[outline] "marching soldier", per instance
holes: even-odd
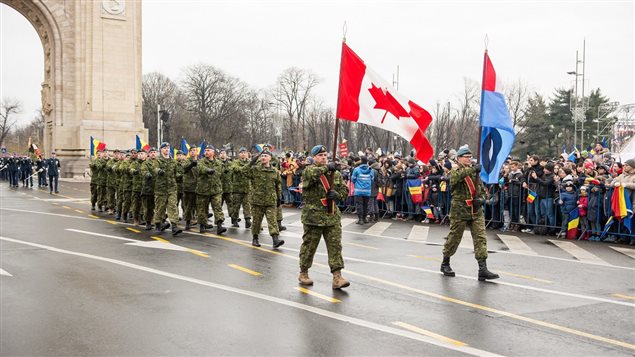
[[[177,235],[183,231],[178,228],[177,186],[176,188],[177,162],[170,157],[169,153],[171,149],[169,143],[163,142],[160,148],[160,156],[157,160],[154,170],[156,175],[155,186],[155,212],[154,216],[156,231],[161,232],[170,227],[172,228],[172,235]],[[161,223],[167,212],[169,222]]]
[[[49,190],[51,195],[54,191],[56,194],[59,193],[58,186],[58,182],[61,165],[60,160],[56,157],[56,153],[52,151],[51,156],[47,161],[47,171],[49,178]],[[29,166],[30,168],[30,163]]]
[[[287,229],[286,226],[282,225],[283,218],[282,207],[282,196],[280,196],[280,199],[277,204],[276,211],[277,223],[279,231],[283,231]],[[271,165],[272,166],[279,171],[280,171],[281,168],[277,159],[272,156]],[[267,150],[271,153],[273,148],[272,144],[266,143],[263,146],[263,150]]]
[[[141,193],[143,185],[144,178],[142,174],[141,169],[143,163],[146,159],[146,152],[142,150],[137,153],[137,160],[133,161],[130,165],[130,173],[132,177],[131,210],[134,225],[139,225],[140,223],[141,208],[142,204],[141,199]]]
[[[177,166],[176,164],[177,174],[176,178],[177,188],[177,212],[180,205],[183,199],[183,185],[184,165],[186,164],[185,157],[184,153],[179,149],[176,154]]]
[[[227,152],[225,149],[221,149],[219,153],[219,160],[221,164],[221,171],[222,193],[221,208],[224,202],[227,206],[228,211],[230,211],[232,206],[232,193],[233,189],[232,182],[232,176],[231,163],[227,156]],[[232,220],[232,227],[234,222]]]
[[[327,212],[327,200],[337,201],[346,199],[348,190],[342,179],[339,170],[339,164],[332,162],[327,164],[327,153],[324,145],[317,145],[310,150],[314,160],[314,164],[306,168],[303,172],[303,195],[304,205],[301,218],[303,225],[303,242],[300,249],[300,273],[298,279],[301,285],[312,285],[313,282],[308,273],[321,237],[323,236],[327,247],[329,266],[333,275],[332,288],[339,289],[349,286],[349,281],[342,277],[341,271],[344,267],[341,239],[341,212],[335,203],[331,214]],[[333,186],[331,187],[327,178],[328,173],[334,173]]]
[[[119,159],[116,165],[113,166],[114,172],[108,173],[113,176],[113,179],[115,183],[116,191],[116,210],[117,214],[116,219],[121,220],[122,219],[123,207],[125,199],[124,184],[123,180],[124,172],[128,164],[126,160],[127,155],[129,159],[129,154],[125,151],[121,150],[119,153]]]
[[[215,160],[215,150],[212,145],[208,145],[205,149],[205,157],[196,164],[198,172],[196,194],[197,192],[197,207],[198,223],[200,228],[199,232],[204,233],[209,227],[207,223],[208,206],[211,204],[216,221],[217,227],[216,233],[219,234],[226,232],[226,228],[222,226],[224,219],[224,215],[222,209],[222,186],[221,177],[222,165],[219,160]]]
[[[107,209],[107,172],[108,154],[106,150],[98,151],[98,159],[95,160],[95,167],[97,171],[97,188],[98,194],[97,203],[99,210],[99,212],[103,212],[103,208],[106,207]]]
[[[107,197],[106,201],[107,201],[106,207],[109,215],[113,215],[118,205],[116,201],[121,199],[121,195],[117,195],[118,191],[118,178],[119,176],[116,172],[120,159],[120,151],[116,149],[113,151],[112,158],[110,158],[106,161],[104,174],[106,183]],[[118,219],[121,214],[120,210],[118,210]]]
[[[251,188],[251,182],[246,170],[250,168],[247,148],[241,147],[239,150],[239,158],[232,163],[232,197],[230,211],[229,211],[233,227],[238,227],[240,207],[243,207],[243,216],[245,219],[245,228],[250,228],[252,224],[251,221],[251,200],[250,196]]]
[[[196,192],[198,172],[196,168],[198,159],[197,148],[194,144],[189,150],[189,157],[183,161],[183,217],[186,223],[185,230],[190,230],[192,222],[191,221],[195,211],[196,205]]]
[[[121,174],[120,180],[123,194],[122,207],[122,221],[127,224],[130,211],[132,204],[132,194],[133,178],[133,174],[131,170],[137,160],[137,153],[136,149],[132,149],[126,153],[126,155],[123,166],[120,170]]]
[[[481,181],[477,187],[475,183],[481,170],[481,164],[472,164],[472,153],[466,144],[457,151],[458,168],[450,172],[450,181],[452,196],[450,212],[450,230],[443,251],[443,261],[441,265],[441,272],[446,276],[454,277],[455,273],[450,266],[450,257],[454,255],[461,241],[465,227],[469,227],[473,238],[475,257],[478,262],[478,280],[481,281],[500,278],[497,274],[490,272],[487,267],[486,262],[488,255],[484,216],[482,208],[485,198],[481,195],[485,192],[485,188]]]
[[[89,162],[90,174],[91,179],[90,182],[91,204],[91,211],[95,211],[98,198],[98,191],[97,186],[98,174],[97,161],[99,158],[98,154],[94,157],[91,156],[90,164]]]
[[[141,171],[143,178],[141,193],[142,207],[142,211],[144,212],[143,219],[146,224],[145,230],[148,231],[152,229],[152,225],[155,207],[155,175],[154,171],[157,162],[156,157],[157,152],[155,147],[149,150],[149,157],[141,164]]]
[[[263,150],[260,154],[252,159],[250,163],[251,168],[250,173],[252,188],[252,211],[253,215],[252,242],[253,246],[260,247],[258,235],[260,231],[263,218],[266,214],[268,225],[268,231],[272,238],[274,249],[282,246],[285,242],[279,239],[279,232],[277,222],[276,207],[280,205],[281,189],[281,180],[279,171],[271,165],[271,153],[267,150]],[[257,163],[258,159],[261,162]]]

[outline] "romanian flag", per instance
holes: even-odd
[[[106,148],[106,144],[95,139],[91,136],[90,139],[90,155],[92,156],[96,156],[98,151],[102,151]]]
[[[533,203],[536,197],[537,197],[537,193],[533,191],[529,190],[527,198],[527,202],[529,203]]]
[[[604,238],[608,232],[610,228],[614,222],[615,221],[613,216],[610,216],[607,221],[603,230],[600,236],[600,239]]]
[[[447,185],[446,181],[444,181],[442,180],[439,185],[440,187],[440,192],[447,192]]]
[[[614,189],[611,200],[611,208],[613,212],[613,216],[618,220],[623,222],[625,227],[631,232],[632,224],[631,220],[633,215],[632,206],[628,193],[623,186],[619,186]]]
[[[423,206],[422,208],[423,210],[426,214],[427,218],[433,219],[435,218],[431,207],[429,206]]]
[[[175,147],[171,147],[170,153],[170,157],[176,160],[177,158],[177,153],[179,149]]]
[[[141,139],[138,134],[137,136],[136,134],[136,150],[139,151],[143,150],[144,151],[148,152],[150,149],[151,148],[149,144]]]
[[[181,141],[181,150],[189,159],[189,154],[190,146],[184,138],[182,138]]]
[[[408,190],[411,196],[412,202],[416,204],[417,204],[421,203],[423,198],[422,191],[422,181],[419,177],[418,179],[408,179],[407,182]]]
[[[199,145],[197,149],[198,157],[200,159],[204,157],[204,154],[205,148],[207,145],[204,139],[203,139]]]
[[[579,219],[579,211],[577,207],[576,208],[572,210],[569,214],[569,220],[567,226],[567,239],[571,240],[575,239],[578,235]]]

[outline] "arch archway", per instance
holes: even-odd
[[[42,145],[46,156],[55,150],[62,163],[62,176],[82,176],[88,164],[90,142],[90,136],[97,138],[111,148],[129,149],[134,143],[135,133],[147,139],[147,130],[143,127],[141,85],[142,76],[141,63],[141,2],[120,0],[84,1],[49,0],[0,0],[23,15],[34,27],[41,40],[44,51],[44,79],[41,86],[42,111],[44,115],[44,139]]]

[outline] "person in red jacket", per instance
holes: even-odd
[[[580,225],[581,230],[583,233],[580,239],[588,240],[590,235],[587,215],[588,201],[588,197],[587,186],[580,186],[580,192],[578,202],[579,215]]]

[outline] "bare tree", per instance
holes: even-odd
[[[434,119],[432,123],[428,128],[426,135],[431,139],[431,144],[433,145],[435,153],[439,153],[446,149],[455,147],[454,136],[452,135],[454,131],[454,122],[451,116],[451,106],[449,101],[445,106],[441,107],[438,102],[434,115]]]
[[[314,74],[307,70],[292,67],[287,69],[278,77],[276,87],[272,91],[275,99],[279,104],[286,115],[286,120],[285,127],[291,135],[291,145],[297,149],[302,149],[306,150],[306,132],[304,129],[306,126],[306,112],[313,89],[319,82],[318,78]]]
[[[477,82],[466,78],[464,81],[464,91],[457,98],[457,102],[454,117],[454,142],[456,146],[467,144],[474,150],[479,144],[478,131],[479,123],[478,121],[480,100],[479,95],[479,86]]]
[[[508,104],[514,130],[519,130],[519,127],[522,127],[526,119],[525,110],[527,106],[529,93],[528,85],[520,79],[508,85],[503,85],[503,91]]]
[[[157,106],[161,104],[161,109],[170,112],[171,117],[174,117],[179,107],[179,89],[175,82],[162,73],[154,72],[144,74],[142,85],[143,109],[143,118],[144,124],[149,131],[149,139],[150,143],[156,143],[157,139]],[[169,140],[170,126],[168,122],[168,136],[164,136],[164,140]]]
[[[13,115],[20,113],[22,109],[21,103],[17,100],[13,99],[3,98],[2,102],[0,106],[0,147],[3,147],[4,143],[6,137],[12,129],[16,124],[17,120]]]

